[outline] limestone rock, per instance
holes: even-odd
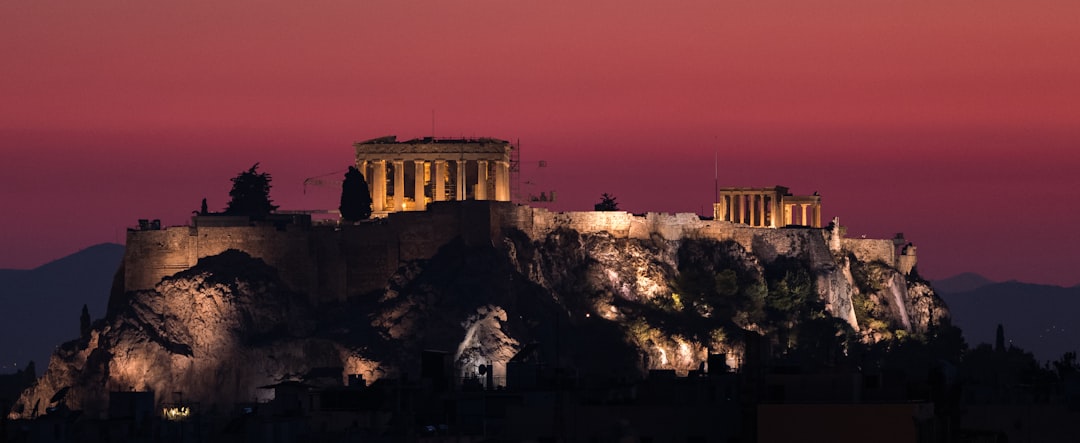
[[[749,240],[663,235],[631,237],[557,227],[541,234],[505,228],[494,242],[471,243],[459,237],[441,246],[432,257],[401,261],[380,289],[313,306],[311,295],[292,292],[271,266],[235,249],[200,260],[197,266],[166,278],[150,290],[118,294],[106,320],[95,324],[87,340],[67,343],[56,352],[42,378],[20,398],[14,416],[31,417],[58,401],[100,417],[110,390],[152,390],[158,403],[174,401],[173,393],[182,392],[185,400],[199,402],[205,411],[226,411],[233,403],[265,399],[261,386],[295,379],[317,367],[340,367],[369,381],[418,373],[420,351],[434,349],[452,354],[456,377],[474,377],[480,365],[491,365],[498,379],[505,374],[506,363],[528,344],[549,368],[571,368],[581,375],[634,376],[652,368],[685,372],[702,368],[711,354],[726,354],[728,367],[744,365],[747,349],[766,341],[778,350],[830,346],[860,330],[864,340],[881,340],[897,330],[920,334],[949,314],[929,285],[880,261],[865,262],[832,246],[820,229],[760,230]]]

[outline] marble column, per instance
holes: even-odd
[[[814,227],[820,228],[822,226],[821,221],[821,208],[820,204],[815,204],[813,208]]]
[[[457,171],[456,190],[456,200],[461,201],[466,200],[466,166],[467,160],[456,160]]]
[[[801,204],[801,213],[800,224],[803,226],[808,226],[809,224],[807,221],[807,204]]]
[[[747,224],[749,215],[746,210],[747,206],[747,198],[746,194],[740,193],[738,197],[739,207],[739,224]]]
[[[421,160],[415,160],[414,163],[415,168],[414,173],[414,194],[415,210],[426,210],[425,185],[425,166],[426,162]]]
[[[393,160],[394,170],[394,184],[393,207],[392,212],[402,211],[404,208],[404,190],[405,186],[404,177],[404,160]]]
[[[735,223],[742,223],[742,219],[740,211],[742,207],[741,202],[738,201],[740,196],[736,193],[732,193],[731,197],[732,203],[731,211],[732,219],[731,221]]]
[[[779,198],[775,194],[770,197],[770,227],[775,228],[779,227],[779,217],[781,216],[779,206]]]
[[[757,198],[757,214],[758,212],[757,226],[763,228],[766,226],[765,211],[765,194],[761,193]]]
[[[792,221],[793,216],[792,211],[793,213],[793,205],[785,203],[783,204],[784,218],[784,225],[786,226],[792,224],[793,220]]]
[[[488,168],[488,160],[477,160],[477,180],[476,187],[474,194],[476,200],[487,200]]]
[[[386,160],[376,160],[372,162],[373,167],[371,184],[371,197],[373,204],[373,210],[378,212],[385,211],[387,189],[386,188]]]
[[[432,172],[433,193],[432,200],[435,201],[441,201],[445,200],[446,194],[446,175],[447,163],[442,160],[435,160],[432,164],[433,171]]]
[[[364,178],[366,183],[370,184],[370,176],[367,170],[368,166],[368,161],[364,160],[360,160],[362,161],[358,161],[356,167],[360,171]]]
[[[495,199],[498,201],[510,201],[510,182],[509,178],[510,174],[509,167],[509,162],[505,161],[495,161]]]
[[[756,226],[757,221],[756,217],[757,203],[757,196],[754,194],[749,194],[748,198],[749,220],[749,226]]]

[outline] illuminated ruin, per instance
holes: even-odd
[[[355,143],[356,167],[363,173],[372,197],[374,215],[384,215],[391,212],[425,210],[428,203],[455,200],[481,200],[510,201],[510,169],[512,146],[509,142],[490,138],[466,139],[447,139],[427,138],[398,142],[394,135]]]
[[[714,203],[714,219],[748,225],[754,227],[770,227],[774,228],[791,225],[797,225],[818,228],[822,227],[821,218],[821,199],[819,195],[800,196],[792,195],[785,186],[763,188],[741,187],[719,188],[718,193],[718,201]]]

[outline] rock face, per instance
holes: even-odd
[[[845,348],[851,340],[874,341],[921,333],[949,314],[928,284],[881,261],[862,261],[856,254],[830,248],[828,232],[809,230],[771,233],[743,241],[687,236],[675,240],[659,235],[635,239],[556,226],[539,234],[508,227],[490,242],[454,238],[427,259],[403,260],[381,288],[332,303],[312,304],[309,295],[291,291],[272,266],[235,249],[199,260],[197,266],[162,280],[154,289],[115,294],[107,318],[96,323],[88,339],[66,343],[55,353],[43,377],[20,397],[12,415],[28,418],[59,402],[99,417],[105,410],[109,391],[151,390],[159,403],[173,401],[173,392],[200,403],[204,411],[227,412],[233,403],[265,399],[269,392],[258,387],[300,377],[318,367],[339,367],[368,381],[418,373],[421,350],[442,350],[452,356],[457,377],[477,377],[481,366],[491,365],[497,384],[505,379],[508,361],[528,344],[552,367],[565,368],[581,376],[638,376],[648,369],[672,369],[680,373],[702,368],[711,354],[725,354],[727,367],[745,365],[748,348],[765,341],[778,359],[802,349]]]

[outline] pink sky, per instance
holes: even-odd
[[[920,272],[935,279],[970,270],[991,277],[1068,285],[1079,284],[1080,236],[1071,231],[1080,221],[1080,204],[1071,198],[1080,183],[1080,2],[1072,0],[867,2],[863,0],[785,1],[418,1],[228,1],[150,2],[111,0],[63,2],[45,1],[0,2],[0,202],[0,268],[29,268],[98,242],[118,242],[137,218],[159,218],[168,224],[182,224],[205,196],[212,209],[224,207],[231,177],[258,161],[274,178],[273,198],[285,209],[336,207],[335,189],[301,190],[304,178],[344,169],[351,161],[351,142],[391,134],[406,138],[430,135],[434,110],[436,136],[488,136],[521,141],[527,190],[557,189],[560,210],[588,210],[603,191],[616,195],[622,208],[632,211],[708,212],[713,194],[713,157],[719,154],[720,186],[788,186],[799,193],[822,192],[826,219],[837,215],[853,235],[890,236],[901,231],[919,246]]]

